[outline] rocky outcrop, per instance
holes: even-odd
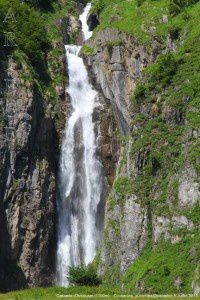
[[[159,127],[146,132],[144,127],[145,122],[150,122],[160,116],[163,123],[170,127],[184,126],[185,122],[184,116],[179,107],[169,106],[164,100],[160,109],[158,107],[162,92],[158,95],[153,95],[158,100],[151,103],[136,103],[133,109],[133,93],[139,79],[144,80],[142,72],[149,64],[153,63],[160,53],[175,51],[174,46],[170,48],[167,39],[165,51],[156,39],[152,41],[151,53],[133,37],[113,29],[97,31],[94,38],[85,45],[86,54],[82,54],[88,67],[91,77],[96,88],[102,96],[102,105],[107,105],[113,114],[118,128],[123,137],[120,143],[119,157],[116,177],[106,205],[105,229],[102,244],[98,272],[109,281],[116,284],[120,277],[137,258],[142,254],[149,241],[154,249],[163,240],[172,244],[181,243],[185,234],[190,238],[198,229],[198,225],[194,222],[191,214],[199,204],[199,183],[197,170],[188,158],[188,151],[191,135],[185,135],[178,146],[180,158],[185,157],[185,162],[177,166],[170,149],[167,153],[170,171],[164,171],[157,159],[151,156],[153,151],[148,135],[151,134],[153,140],[159,132]],[[158,135],[158,143],[156,151],[161,151],[160,147],[169,143],[164,137]],[[178,291],[183,285],[183,277],[179,276],[174,279],[174,286]],[[145,282],[141,285],[138,281],[137,288],[147,292],[144,286]],[[167,180],[162,174],[169,172]],[[199,290],[194,282],[193,290]],[[105,152],[109,152],[109,146]],[[174,45],[173,41],[169,42]]]
[[[141,75],[141,71],[146,67],[148,63],[152,62],[155,58],[160,45],[155,43],[153,51],[149,54],[144,46],[140,46],[134,38],[118,31],[114,29],[107,29],[102,31],[97,32],[95,38],[87,43],[91,50],[91,55],[85,57],[89,70],[93,75],[96,80],[96,88],[102,92],[104,97],[112,106],[116,120],[122,134],[126,135],[129,131],[130,117],[131,119],[130,104],[131,96],[137,80]]]
[[[98,99],[99,103],[94,112],[93,118],[96,123],[96,133],[98,137],[99,158],[102,162],[104,169],[104,173],[107,179],[108,185],[112,187],[116,174],[117,163],[119,158],[119,150],[120,146],[117,137],[117,126],[115,118],[112,110],[110,104],[106,101],[105,103],[103,96],[99,90]]]
[[[99,123],[101,151],[101,155],[106,174],[110,185],[112,186],[115,176],[117,162],[119,158],[119,151],[120,145],[118,137],[120,131],[123,135],[127,135],[129,131],[129,125],[131,118],[130,110],[129,110],[132,91],[135,85],[136,79],[140,77],[142,69],[147,65],[148,61],[152,61],[154,59],[157,48],[149,55],[143,46],[139,46],[135,47],[135,42],[132,37],[128,37],[124,34],[112,29],[107,29],[102,32],[97,32],[95,38],[87,42],[87,46],[91,49],[91,55],[84,55],[84,50],[82,54],[89,71],[91,81],[99,93],[99,97],[100,107],[97,112]]]
[[[193,165],[189,164],[187,164],[182,171],[179,178],[179,185],[178,194],[179,204],[178,202],[179,207],[183,209],[186,208],[190,208],[195,206],[196,205],[200,205],[200,193],[197,172],[195,170]]]
[[[108,209],[106,215],[106,225],[105,234],[102,245],[101,256],[101,262],[99,272],[101,275],[105,274],[108,270],[114,266],[118,266],[116,267],[119,268],[119,274],[122,275],[127,268],[141,253],[144,247],[147,237],[147,211],[138,204],[133,197],[135,196],[131,196],[124,200],[124,205],[117,205],[112,209]],[[110,275],[113,281],[117,281],[118,277],[115,271],[114,273]],[[111,246],[115,244],[115,247]]]

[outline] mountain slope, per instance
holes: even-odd
[[[121,141],[121,155],[115,181],[107,203],[105,231],[101,249],[98,259],[99,272],[104,275],[106,282],[119,283],[133,291],[153,293],[199,292],[199,201],[200,197],[199,186],[199,122],[200,118],[199,103],[199,51],[200,35],[198,20],[200,5],[199,1],[108,1],[95,1],[91,14],[97,18],[100,24],[95,30],[94,38],[84,46],[83,52],[90,71],[96,78],[96,86],[104,95],[105,101],[109,100],[114,110],[122,136]]]

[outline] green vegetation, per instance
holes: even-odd
[[[123,201],[125,197],[126,196],[131,193],[132,189],[132,183],[129,177],[118,177],[115,181],[114,183],[115,195],[118,202]]]
[[[193,235],[184,235],[182,241],[172,244],[169,242],[160,242],[156,247],[152,248],[149,244],[143,253],[128,269],[123,276],[122,280],[128,290],[134,293],[138,288],[142,288],[142,293],[159,294],[166,294],[166,292],[170,294],[181,293],[191,293],[191,283],[194,277],[194,272],[196,268],[195,262],[199,261],[199,239],[198,232],[194,232]]]
[[[184,32],[182,25],[184,19],[190,19],[194,24],[196,20],[193,19],[195,14],[195,19],[198,14],[196,9],[199,5],[198,0],[157,0],[159,1],[151,0],[133,0],[129,1],[111,0],[93,0],[93,6],[92,11],[98,13],[100,20],[100,26],[98,26],[97,30],[101,30],[107,28],[115,28],[133,35],[139,39],[139,42],[151,46],[151,41],[153,36],[157,36],[160,42],[165,41],[166,35],[170,32],[174,34],[174,37],[182,33],[178,31]],[[168,15],[168,22],[162,22],[162,15]],[[197,25],[194,29],[196,32],[200,30]],[[193,14],[190,14],[190,10],[192,10]],[[191,24],[187,24],[188,28]]]
[[[183,11],[183,10],[191,5],[192,5],[198,2],[200,0],[172,0],[170,1],[169,10],[172,15],[176,15]]]
[[[159,207],[166,203],[167,197],[168,185],[171,179],[171,177],[177,166],[182,166],[181,152],[182,134],[183,129],[179,125],[164,124],[160,118],[156,118],[148,121],[137,131],[137,139],[132,148],[132,156],[135,157],[139,151],[141,156],[143,156],[144,161],[139,174],[134,182],[134,190],[141,200],[141,203],[145,205],[151,202],[151,209],[159,209]],[[155,183],[160,190],[158,198],[151,198],[151,192]]]
[[[21,3],[21,1],[17,0],[14,1],[2,0],[0,6],[0,19],[4,20],[9,12],[9,8],[14,16],[14,19],[9,19],[5,22],[1,22],[0,28],[1,40],[1,46],[4,45],[4,32],[12,32],[16,46],[12,47],[4,47],[3,49],[8,51],[12,50],[12,51],[16,50],[16,47],[22,51],[29,59],[31,63],[35,66],[45,68],[45,54],[50,46],[50,42],[48,41],[47,34],[44,22],[39,12],[31,8],[25,3]]]
[[[140,174],[134,182],[134,188],[136,193],[138,193],[143,203],[151,203],[151,209],[155,209],[166,208],[166,203],[169,192],[169,184],[172,177],[178,168],[180,170],[186,161],[192,163],[199,173],[199,140],[191,137],[190,141],[186,141],[189,147],[187,153],[183,153],[182,148],[182,144],[189,130],[197,130],[199,123],[200,108],[199,103],[200,91],[197,83],[200,79],[199,74],[200,63],[199,59],[200,51],[200,44],[198,36],[200,37],[200,32],[194,24],[198,23],[196,11],[200,11],[200,3],[197,4],[184,10],[184,14],[176,17],[170,22],[181,23],[181,31],[185,33],[185,41],[180,44],[175,53],[168,53],[158,56],[155,62],[144,70],[142,78],[138,83],[133,95],[132,102],[132,109],[136,116],[133,120],[133,125],[138,123],[138,112],[140,115],[140,128],[132,135],[137,139],[133,144],[132,153],[133,157],[139,152],[144,154],[146,163],[142,166]],[[147,115],[140,113],[142,104],[151,107],[150,120]],[[151,198],[152,189],[156,185],[160,191],[159,196],[155,199]],[[190,16],[189,20],[184,20],[186,11]]]
[[[173,77],[176,73],[178,65],[178,62],[173,54],[169,53],[169,54],[159,56],[155,64],[150,65],[145,72],[148,77],[148,83],[149,83],[148,87],[150,90],[155,89],[159,89],[160,87],[160,91],[168,85],[171,84],[171,81]]]
[[[52,8],[52,3],[56,0],[26,0],[23,2],[25,2],[36,8],[45,9],[49,10],[50,9]]]
[[[39,97],[44,100],[43,103],[44,111],[47,117],[51,116],[53,109],[56,128],[60,128],[64,116],[62,110],[59,105],[59,100],[58,91],[63,90],[63,96],[67,80],[65,70],[63,63],[63,39],[61,29],[61,22],[62,18],[66,18],[66,26],[68,26],[67,14],[70,13],[77,17],[77,13],[72,0],[60,2],[52,0],[29,0],[25,1],[15,0],[2,0],[0,4],[0,32],[1,54],[8,58],[8,55],[13,55],[13,61],[17,63],[20,67],[19,71],[19,75],[22,81],[29,85],[31,90],[37,91]],[[4,47],[5,39],[5,32],[12,32],[14,38],[15,46],[11,47]],[[7,16],[7,22],[3,22]],[[74,37],[70,36],[71,40]],[[12,14],[11,18],[8,17]]]
[[[49,67],[47,64],[47,55],[51,56],[49,60],[52,68],[54,68],[56,75],[58,68],[60,72],[59,58],[62,54],[62,39],[60,26],[58,24],[58,20],[65,16],[67,11],[74,12],[72,1],[69,1],[61,6],[54,1],[50,0],[27,1],[23,2],[19,0],[2,0],[0,4],[0,16],[1,22],[0,26],[1,46],[2,50],[8,54],[12,52],[15,56],[15,59],[20,59],[21,62],[26,61],[32,69],[34,77],[37,77],[41,82],[41,80],[45,81],[45,85],[49,83],[50,85],[51,78],[51,74],[49,74]],[[5,39],[5,32],[12,32],[15,45],[11,47],[4,47]],[[7,16],[11,15],[15,16],[6,19],[6,22],[3,22]],[[46,10],[41,10],[39,9],[45,5]],[[58,48],[52,45],[57,41]],[[64,79],[55,79],[60,82]]]
[[[113,47],[122,45],[122,41],[120,40],[110,40],[112,41],[108,41],[105,45],[107,47],[109,48],[107,49],[112,49]]]
[[[75,267],[71,267],[69,268],[68,277],[69,282],[72,284],[83,286],[97,286],[101,284],[101,280],[100,277],[98,277],[96,269],[91,265],[87,266],[81,265],[82,266]]]
[[[82,53],[86,55],[94,55],[96,51],[95,50],[95,49],[86,44],[84,44],[81,50]]]
[[[122,291],[115,289],[103,287],[73,287],[69,288],[55,287],[50,288],[37,288],[20,291],[13,292],[6,294],[0,294],[0,300],[11,300],[9,299],[18,300],[47,300],[64,299],[75,300],[86,299],[90,298],[95,300],[100,299],[106,299],[117,300],[122,299],[126,300],[130,299],[134,300],[138,299],[143,300],[153,299],[160,300],[164,298],[160,297],[151,297],[145,296],[135,297],[125,293]],[[163,299],[170,300],[177,299],[175,300],[188,299],[190,296],[184,298],[180,296],[170,296]],[[200,299],[199,297],[194,297],[194,299]]]
[[[119,177],[114,181],[113,190],[109,196],[108,200],[107,201],[108,205],[108,209],[111,210],[118,204],[119,205],[123,205],[124,202],[126,197],[130,195],[133,191],[133,183],[131,179],[127,176],[123,177]],[[117,232],[118,230],[119,232],[119,226],[115,224],[114,228],[118,228]]]
[[[131,1],[127,1],[113,0],[114,1],[106,0],[93,0],[93,10],[99,14],[100,18],[100,25],[97,30],[99,30],[110,27],[118,29],[125,32],[130,33],[141,39],[144,43],[150,40],[149,34],[147,28],[154,25],[154,21],[159,22],[159,19],[162,13],[164,14],[167,10],[168,6],[168,1],[137,1],[135,0]],[[143,30],[140,29],[143,28]]]

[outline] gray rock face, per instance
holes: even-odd
[[[200,266],[197,266],[196,271],[195,269],[195,274],[194,279],[192,283],[192,286],[194,295],[199,295],[200,293],[200,286],[199,282],[200,276]]]
[[[1,159],[0,162],[0,186],[1,220],[2,226],[0,240],[4,242],[1,257],[2,263],[0,272],[2,289],[13,289],[20,288],[24,286],[48,285],[52,283],[54,270],[55,232],[55,197],[56,151],[57,137],[52,118],[45,118],[43,104],[43,100],[36,86],[27,81],[21,80],[21,74],[29,74],[29,70],[25,64],[20,68],[15,64],[12,76],[17,83],[16,90],[11,94],[5,95],[3,99],[3,113],[6,123],[1,123],[0,146]]]
[[[107,221],[105,229],[106,233],[103,240],[103,244],[101,254],[101,266],[99,270],[100,274],[106,273],[104,272],[114,265],[117,265],[121,275],[127,268],[141,253],[145,244],[147,236],[147,211],[134,201],[136,200],[133,195],[132,197],[126,199],[123,207],[117,204],[112,211],[107,210],[106,215],[106,219]],[[112,249],[112,252],[109,251]]]
[[[180,183],[178,192],[179,202],[179,206],[183,208],[192,207],[195,205],[199,205],[200,197],[200,192],[199,188],[198,177],[194,168],[191,164],[185,167],[185,168],[182,172],[181,176],[179,180]]]
[[[97,32],[94,40],[87,43],[95,52],[95,54],[90,56],[85,57],[89,69],[95,78],[96,80],[96,86],[102,93],[106,99],[108,99],[112,106],[116,120],[120,129],[121,133],[125,135],[129,133],[130,113],[129,109],[131,97],[137,78],[140,77],[141,71],[148,63],[154,59],[154,53],[150,54],[147,52],[143,46],[139,46],[133,38],[128,36],[113,29],[107,29],[103,31]]]
[[[122,273],[126,270],[131,263],[140,255],[144,247],[147,237],[147,213],[146,209],[142,208],[141,205],[135,202],[137,200],[133,196],[126,200],[123,213],[121,227],[121,262],[120,269]]]
[[[170,221],[167,217],[163,216],[154,216],[153,221],[153,229],[154,227],[153,233],[154,243],[156,244],[158,242],[162,235],[163,235],[165,239],[168,239],[170,236]]]

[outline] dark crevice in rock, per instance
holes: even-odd
[[[97,14],[90,14],[88,18],[87,23],[89,27],[89,30],[92,31],[100,24],[98,18]]]

